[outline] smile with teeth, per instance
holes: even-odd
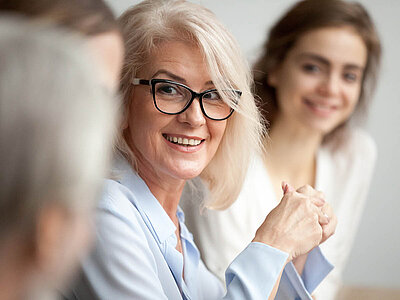
[[[332,111],[336,109],[336,106],[329,105],[327,104],[319,103],[315,103],[307,99],[305,99],[304,102],[308,105],[315,109],[320,110],[318,111],[328,112]]]
[[[196,146],[203,142],[204,140],[195,139],[191,138],[190,139],[186,138],[179,137],[173,136],[163,135],[169,142],[180,145],[187,146]]]

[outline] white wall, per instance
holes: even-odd
[[[397,271],[400,270],[400,200],[397,193],[400,192],[400,177],[397,172],[400,168],[400,57],[400,39],[397,33],[400,28],[400,1],[394,0],[359,0],[370,12],[376,23],[382,39],[384,50],[383,64],[382,71],[376,95],[371,109],[367,128],[377,142],[379,154],[375,173],[364,215],[361,224],[344,278],[346,284],[357,285],[367,285],[400,288],[400,276]],[[251,62],[255,59],[266,36],[267,29],[288,6],[295,2],[294,0],[250,0],[246,1],[232,0],[202,0],[195,1],[209,8],[221,19],[237,38],[245,54]],[[139,2],[132,0],[107,0],[118,15],[128,7]]]

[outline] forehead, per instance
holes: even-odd
[[[314,30],[307,32],[300,37],[290,52],[294,56],[300,55],[304,53],[310,53],[318,55],[325,58],[332,63],[336,63],[356,65],[361,67],[365,67],[368,55],[366,46],[360,35],[350,27],[328,27]]]
[[[183,41],[164,41],[155,47],[149,56],[148,61],[144,69],[147,74],[151,76],[160,69],[166,69],[171,72],[184,78],[193,76],[197,74],[203,77],[210,77],[209,74],[206,61],[202,52],[196,44]]]

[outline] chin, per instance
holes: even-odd
[[[184,166],[179,168],[172,171],[171,173],[173,173],[175,177],[176,177],[183,180],[189,180],[194,178],[200,175],[204,168],[201,167],[197,165],[196,166],[192,165],[186,165]]]
[[[187,170],[189,171],[181,172],[180,177],[181,179],[185,180],[189,180],[194,178],[200,175],[202,170],[200,171],[195,171]]]
[[[333,124],[330,122],[308,122],[307,127],[313,132],[317,132],[320,134],[324,135],[328,134],[334,130],[338,125],[336,124],[337,123]]]

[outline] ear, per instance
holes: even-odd
[[[272,87],[275,88],[279,85],[279,83],[281,75],[281,64],[276,64],[268,73],[267,80],[267,84]]]
[[[280,71],[279,67],[277,67],[275,68],[269,72],[266,81],[267,79],[267,84],[272,87],[276,88],[276,85],[277,87],[279,81]]]

